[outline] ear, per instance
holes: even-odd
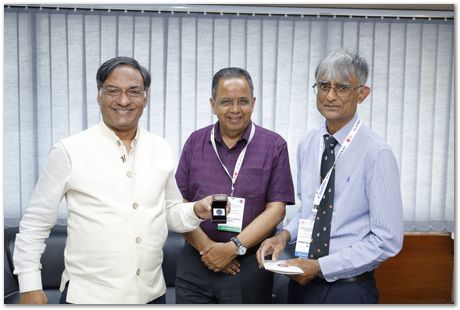
[[[97,100],[98,104],[101,105],[102,98],[100,96],[98,91]]]
[[[149,100],[149,91],[146,91],[146,95],[144,99],[143,105],[144,109],[148,104]]]
[[[361,87],[358,97],[358,103],[361,104],[366,98],[370,93],[370,87],[366,86],[362,86],[364,87]]]
[[[210,100],[210,103],[213,114],[217,115],[216,114],[216,103],[214,99],[212,98],[208,99]]]

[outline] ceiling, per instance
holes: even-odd
[[[397,10],[419,10],[442,11],[454,11],[455,7],[454,4],[414,4],[407,3],[403,4],[236,4],[239,6],[252,6],[275,7],[308,8],[337,8],[344,9],[348,8],[359,9],[374,9]],[[221,4],[224,5],[235,5],[233,4]]]

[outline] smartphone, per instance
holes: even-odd
[[[227,223],[226,210],[227,201],[228,199],[226,194],[215,194],[217,195],[213,195],[212,200],[211,209],[212,207],[212,216],[211,221],[215,223]]]

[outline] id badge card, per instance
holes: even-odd
[[[227,197],[231,205],[231,210],[229,214],[227,214],[227,222],[224,224],[218,224],[217,229],[221,231],[226,231],[238,233],[242,230],[243,217],[244,213],[245,199],[236,197]]]
[[[306,258],[308,257],[309,249],[312,238],[312,233],[314,224],[314,220],[312,219],[300,219],[299,222],[297,238],[295,249],[295,256],[300,257]]]

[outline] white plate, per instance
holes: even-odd
[[[301,274],[303,273],[302,269],[296,266],[291,266],[287,265],[285,260],[282,260],[278,261],[274,261],[276,262],[270,261],[265,261],[264,264],[264,268],[267,270],[278,273],[288,275],[294,275]]]

